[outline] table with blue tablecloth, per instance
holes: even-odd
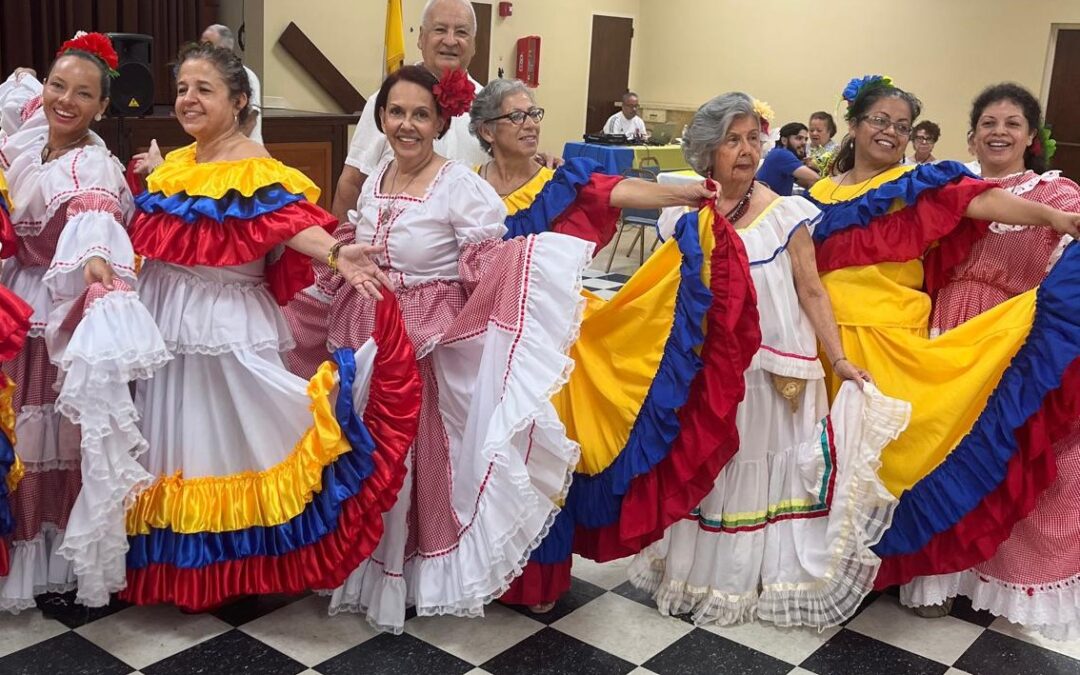
[[[621,175],[631,168],[636,169],[641,167],[642,160],[650,159],[656,161],[662,171],[677,171],[689,168],[683,156],[681,145],[671,144],[659,146],[640,145],[636,146],[622,146],[604,145],[579,142],[567,142],[564,147],[563,158],[586,157],[598,162],[604,172],[613,175]]]

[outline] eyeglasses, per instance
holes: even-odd
[[[862,118],[873,128],[880,131],[885,131],[891,126],[899,136],[909,137],[913,128],[910,124],[902,122],[892,122],[890,119],[878,116],[866,116]]]
[[[916,136],[912,139],[915,144],[932,144],[936,143],[936,139],[931,138],[923,136]]]
[[[532,119],[535,123],[539,123],[543,119],[545,112],[543,108],[533,107],[527,111],[517,110],[511,112],[500,116],[487,119],[486,122],[494,122],[505,119],[516,125],[520,126],[524,124],[526,117]]]

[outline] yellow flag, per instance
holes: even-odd
[[[388,0],[385,31],[385,51],[386,73],[390,74],[402,67],[405,54],[402,6],[401,0]]]

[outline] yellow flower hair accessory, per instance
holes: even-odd
[[[755,98],[753,101],[753,109],[761,121],[762,132],[769,133],[769,124],[775,118],[775,113],[769,104]]]

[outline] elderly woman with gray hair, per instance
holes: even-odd
[[[672,206],[696,206],[714,195],[703,184],[668,186],[637,179],[626,179],[601,173],[599,164],[587,158],[573,158],[555,171],[536,162],[544,109],[538,106],[530,89],[520,80],[494,79],[481,90],[472,104],[469,129],[492,160],[476,170],[499,194],[508,210],[506,239],[549,230],[575,236],[596,243],[595,254],[611,240],[622,208],[651,209]]]
[[[721,196],[714,205],[685,216],[677,228],[677,239],[695,225],[706,240],[710,224],[726,221],[733,225],[745,250],[756,295],[756,326],[760,331],[761,343],[744,373],[745,395],[736,412],[737,439],[707,495],[658,541],[636,557],[630,569],[632,583],[654,594],[662,614],[692,613],[695,623],[735,624],[758,618],[782,625],[832,626],[850,617],[870,590],[880,561],[871,550],[889,523],[895,500],[883,487],[875,471],[882,446],[906,427],[909,405],[879,393],[868,374],[845,358],[830,301],[818,277],[811,233],[819,209],[799,197],[781,197],[753,179],[764,140],[752,98],[736,91],[713,98],[698,110],[683,138],[685,157],[695,170],[719,183]],[[830,410],[819,352],[845,382]]]

